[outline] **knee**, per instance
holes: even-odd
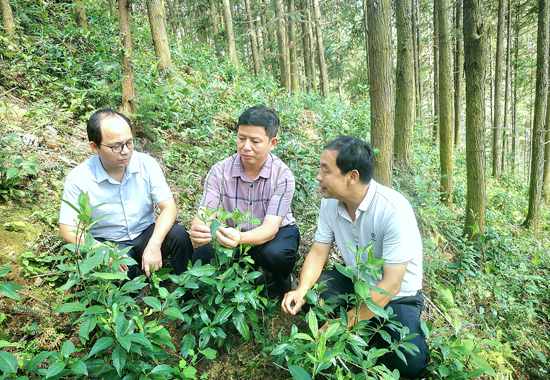
[[[174,245],[178,246],[193,247],[188,233],[184,227],[177,224],[174,224],[165,238],[174,244]]]

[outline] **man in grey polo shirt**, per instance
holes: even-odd
[[[179,274],[185,271],[193,250],[189,236],[184,228],[175,223],[177,208],[160,166],[152,157],[134,150],[134,143],[130,121],[125,115],[105,107],[93,113],[87,123],[87,133],[91,148],[95,155],[72,170],[67,177],[64,188],[63,199],[77,206],[79,194],[83,191],[88,193],[91,207],[105,203],[92,212],[92,218],[107,215],[91,227],[89,231],[98,242],[113,241],[120,250],[128,246],[132,247],[128,253],[139,265],[127,266],[122,264],[118,270],[127,272],[130,279],[144,273],[149,277],[151,272],[162,268],[162,259],[169,256],[175,273]],[[77,212],[62,201],[59,223],[62,237],[69,243],[76,243]],[[155,223],[154,203],[160,208],[160,214]]]
[[[370,277],[369,282],[391,294],[394,298],[371,291],[372,300],[383,307],[391,306],[396,316],[395,320],[410,328],[410,332],[420,334],[411,340],[421,351],[415,355],[402,351],[407,359],[406,364],[393,352],[382,357],[382,362],[390,369],[398,369],[403,378],[416,378],[420,376],[428,364],[427,346],[420,327],[420,313],[423,308],[422,283],[422,242],[413,210],[406,198],[397,192],[373,181],[373,151],[370,145],[353,136],[343,136],[325,145],[320,160],[320,169],[317,177],[323,198],[314,242],[307,256],[302,269],[298,288],[286,294],[282,303],[283,312],[294,316],[304,304],[307,291],[315,284],[330,279],[327,283],[327,290],[322,293],[321,297],[348,309],[347,302],[337,296],[355,293],[353,281],[336,270],[322,271],[334,241],[337,245],[347,266],[356,266],[355,256],[345,243],[365,248],[371,242],[375,260],[386,259],[382,266],[383,274],[376,278]],[[365,304],[361,304],[357,314],[355,306],[348,310],[349,324],[353,325],[359,321],[372,319],[376,324],[378,318]],[[399,332],[383,327],[394,340],[400,340]],[[381,348],[390,345],[376,334],[376,344]],[[368,253],[364,252],[362,260],[368,262]],[[328,323],[319,330],[323,331],[328,327]]]

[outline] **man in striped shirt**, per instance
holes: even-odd
[[[257,266],[272,274],[279,294],[284,295],[291,287],[290,275],[295,264],[300,238],[300,234],[290,208],[295,188],[295,178],[289,168],[277,157],[271,153],[278,141],[279,118],[273,110],[262,105],[258,105],[246,110],[238,119],[237,146],[238,153],[214,165],[206,177],[204,192],[200,204],[199,214],[194,218],[190,232],[191,239],[197,248],[193,256],[193,263],[200,259],[204,263],[208,263],[213,257],[210,228],[198,218],[207,208],[216,209],[220,207],[231,213],[238,209],[244,214],[250,210],[252,218],[260,219],[260,224],[245,223],[240,231],[236,229],[233,220],[228,220],[228,227],[219,227],[216,235],[218,243],[230,249],[247,243],[253,246],[249,251]]]

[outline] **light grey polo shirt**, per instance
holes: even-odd
[[[92,226],[89,231],[94,237],[99,237],[111,241],[133,240],[155,221],[153,200],[157,204],[172,198],[172,194],[161,169],[155,159],[143,153],[134,151],[121,183],[116,181],[108,175],[101,164],[99,156],[95,155],[72,170],[66,178],[63,197],[78,208],[78,198],[81,191],[88,192],[91,207],[102,203],[106,203],[92,212],[92,218],[107,214],[108,215]],[[76,226],[77,212],[62,201],[59,223],[71,226]]]
[[[401,290],[395,297],[399,298],[413,295],[422,288],[422,243],[415,216],[412,207],[405,197],[396,191],[371,180],[369,188],[365,197],[356,211],[356,219],[352,222],[344,203],[335,199],[322,199],[315,241],[322,244],[329,244],[336,243],[347,266],[356,266],[355,256],[345,243],[349,243],[362,248],[372,243],[373,252],[376,259],[386,259],[384,265],[396,265],[407,264]],[[373,278],[371,274],[370,285],[376,285],[383,277]],[[364,252],[362,261],[368,261],[368,253]]]

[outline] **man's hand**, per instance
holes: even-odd
[[[211,237],[210,228],[203,224],[192,224],[190,231],[190,236],[191,240],[195,246],[199,247],[203,245],[207,244],[211,242]]]
[[[305,297],[307,293],[307,290],[302,290],[296,289],[298,290],[291,291],[285,294],[284,298],[281,304],[282,310],[288,315],[296,315],[297,313],[305,303]]]
[[[162,268],[162,256],[160,248],[160,244],[156,245],[152,245],[150,242],[145,249],[142,258],[142,270],[144,270],[147,277],[150,277],[151,271],[151,265],[153,265],[153,271],[157,271],[157,270]]]
[[[217,240],[220,245],[227,248],[235,248],[240,244],[241,240],[241,232],[233,228],[229,227],[219,227],[216,233]]]
[[[117,270],[124,273],[128,271],[128,266],[125,264],[120,263],[118,268]],[[111,268],[113,261],[112,257],[109,262],[109,268]],[[126,254],[125,254],[120,257],[130,257]]]

